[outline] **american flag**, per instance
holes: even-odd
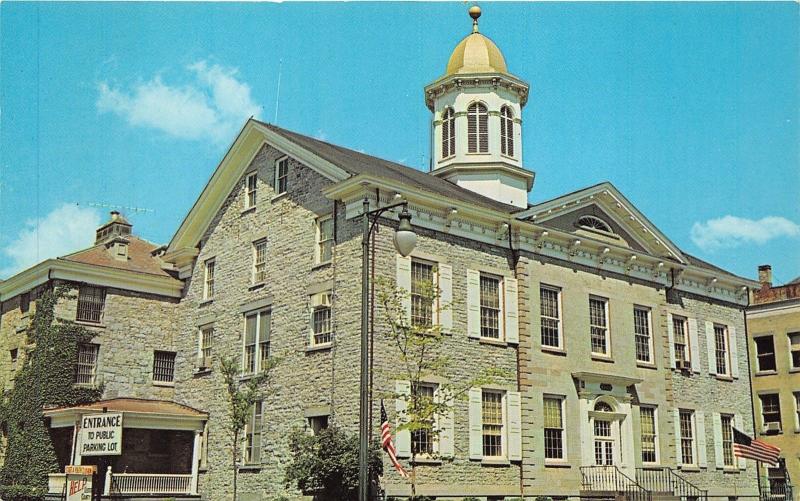
[[[733,428],[734,441],[733,446],[733,451],[735,456],[754,460],[774,465],[778,463],[780,453],[780,449],[759,440],[751,438],[743,432]]]
[[[391,428],[383,401],[381,399],[381,443],[383,448],[386,452],[395,468],[401,476],[408,479],[408,474],[399,462],[396,456],[396,450],[392,441]]]

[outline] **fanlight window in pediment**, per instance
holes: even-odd
[[[577,225],[582,228],[593,230],[597,230],[608,233],[614,233],[611,228],[610,225],[601,219],[594,216],[587,215],[580,217],[577,221]]]
[[[597,402],[594,408],[595,412],[613,412],[613,409],[610,404],[606,403],[607,402],[599,401],[601,402]]]

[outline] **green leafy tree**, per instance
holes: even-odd
[[[435,313],[441,293],[432,278],[436,272],[435,268],[429,279],[412,277],[415,294],[411,297],[410,292],[394,285],[393,281],[378,279],[378,301],[382,306],[389,328],[386,335],[397,350],[396,370],[388,375],[390,379],[406,381],[410,384],[410,392],[393,392],[388,397],[405,402],[405,412],[398,416],[397,432],[406,430],[413,434],[425,434],[431,442],[438,442],[444,429],[437,425],[437,417],[447,415],[456,400],[465,399],[470,388],[493,383],[512,376],[507,371],[496,368],[483,369],[471,379],[462,379],[457,383],[448,382],[453,369],[453,361],[443,345],[445,338],[442,334],[442,326],[433,322],[436,317],[441,318],[441,312],[452,308],[452,304],[440,305],[439,315]],[[412,444],[409,478],[412,500],[425,499],[416,495],[416,460],[419,453]],[[425,383],[433,380],[439,381],[435,397],[419,390]],[[408,316],[410,303],[413,320]],[[425,455],[435,457],[436,453],[429,453]]]
[[[271,372],[279,363],[279,359],[275,357],[268,358],[267,364],[261,372],[242,381],[240,364],[233,357],[225,357],[220,360],[220,370],[225,386],[228,403],[229,414],[226,428],[231,438],[231,457],[233,473],[233,500],[237,500],[237,486],[240,455],[240,444],[242,436],[252,412],[254,404],[265,397],[269,392],[268,386]]]
[[[0,407],[0,422],[5,423],[8,435],[4,465],[0,473],[0,497],[7,500],[16,499],[37,499],[47,491],[47,474],[59,471],[59,463],[48,425],[41,415],[45,407],[70,406],[96,401],[102,396],[102,387],[82,387],[74,385],[75,369],[79,343],[89,343],[94,335],[87,329],[73,322],[55,318],[58,301],[73,299],[68,287],[45,290],[36,301],[34,315],[26,334],[27,346],[23,365],[16,374],[14,387],[6,395]]]
[[[292,456],[291,463],[286,467],[285,480],[287,487],[297,488],[306,495],[314,495],[317,501],[354,501],[358,499],[359,459],[359,440],[357,435],[350,435],[333,425],[313,435],[304,430],[296,430],[289,437],[289,445]],[[375,486],[378,475],[382,473],[381,450],[376,441],[369,446],[368,467],[370,482]]]

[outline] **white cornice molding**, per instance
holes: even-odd
[[[27,291],[52,279],[89,283],[95,285],[176,298],[182,297],[183,282],[174,278],[130,271],[121,269],[74,262],[60,259],[49,259],[10,278],[0,284],[0,301],[5,301]]]
[[[425,86],[424,91],[426,106],[433,112],[433,102],[438,97],[452,91],[460,92],[463,88],[486,87],[501,87],[517,93],[520,97],[520,106],[524,107],[527,102],[530,87],[528,83],[515,76],[505,73],[496,73],[470,73],[446,75]]]

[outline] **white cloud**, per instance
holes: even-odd
[[[204,60],[186,67],[193,81],[185,85],[166,85],[158,74],[150,80],[135,85],[128,91],[112,87],[106,81],[99,84],[99,94],[96,104],[100,112],[110,112],[118,115],[134,126],[154,128],[177,138],[194,140],[210,139],[216,142],[230,141],[246,119],[259,113],[261,107],[253,101],[249,85],[237,79],[237,70],[216,65],[209,66]]]
[[[748,244],[754,244],[761,245],[773,239],[783,237],[800,237],[800,226],[786,218],[775,216],[771,216],[756,220],[727,215],[720,218],[694,223],[691,229],[691,239],[698,247],[705,251],[711,251],[723,248],[730,248]]]
[[[64,204],[53,210],[43,218],[27,221],[17,236],[2,249],[4,265],[0,271],[0,277],[8,277],[43,260],[60,256],[91,246],[94,242],[95,230],[100,225],[101,219],[97,211],[72,204]]]

